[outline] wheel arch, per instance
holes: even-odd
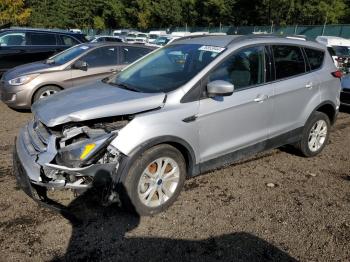
[[[314,110],[312,114],[315,112],[321,112],[325,114],[329,117],[331,125],[334,125],[337,116],[337,112],[335,104],[331,101],[324,101],[324,102],[317,106],[315,110]]]
[[[187,176],[188,177],[195,175],[199,173],[199,165],[196,164],[196,158],[195,153],[193,149],[189,143],[182,139],[174,136],[160,136],[162,137],[157,137],[149,140],[143,143],[138,147],[131,152],[128,156],[122,155],[119,167],[117,172],[117,176],[119,181],[124,179],[127,174],[129,169],[134,161],[144,152],[149,149],[155,146],[162,144],[168,144],[174,147],[179,150],[185,159],[186,162]]]
[[[56,83],[47,83],[43,84],[39,86],[34,89],[31,95],[31,104],[35,103],[34,102],[34,97],[39,90],[45,87],[49,86],[53,86],[57,87],[62,90],[64,89],[64,88]]]

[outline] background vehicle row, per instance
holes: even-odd
[[[5,29],[0,31],[0,76],[6,71],[16,66],[32,62],[43,60],[72,46],[82,43],[87,42],[87,40],[83,34],[69,32],[67,31],[63,31],[28,29]]]
[[[1,98],[4,103],[13,108],[29,109],[34,101],[55,93],[63,89],[85,84],[89,82],[109,76],[119,71],[127,65],[142,57],[153,50],[153,47],[139,46],[134,46],[122,43],[88,43],[75,46],[46,60],[20,66],[8,71],[4,73],[0,82],[0,88]]]

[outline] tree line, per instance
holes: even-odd
[[[174,26],[202,26],[207,27],[223,25],[274,25],[309,25],[329,23],[350,23],[350,0],[229,0],[0,0],[0,24],[12,23],[14,25],[20,25],[50,28],[92,28],[96,29],[117,28],[137,28],[145,30],[151,28],[168,28]]]

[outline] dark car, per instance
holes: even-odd
[[[345,106],[350,106],[350,75],[347,75],[342,78],[341,83],[342,87],[340,99],[342,105]]]
[[[86,42],[88,41],[83,34],[74,33],[66,31],[52,30],[24,29],[16,28],[17,29],[10,28],[12,29],[6,29],[0,30],[0,76],[6,71],[16,66],[32,62],[43,60],[74,45]]]
[[[123,42],[123,41],[120,37],[112,36],[97,36],[92,40],[91,41],[92,43],[101,42]]]

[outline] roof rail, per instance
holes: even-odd
[[[197,38],[205,37],[216,36],[223,36],[223,34],[217,33],[202,33],[204,34],[199,34],[189,35],[177,38],[172,41],[172,43],[182,40],[192,39]]]
[[[282,39],[284,38],[298,40],[305,41],[309,41],[311,40],[307,37],[303,35],[293,35],[295,34],[289,35],[271,34],[251,34],[247,35],[241,35],[238,37],[232,40],[228,45],[233,44],[231,43],[235,42],[240,39],[247,39],[266,38],[278,38]]]
[[[182,37],[177,38],[172,41],[172,43],[182,40],[197,38],[203,37],[207,37],[209,35],[202,34],[204,35],[190,35]]]
[[[20,27],[14,26],[16,27],[10,27],[10,29],[23,30],[41,31],[56,32],[69,33],[69,30],[60,29],[56,29],[40,28],[24,27]]]

